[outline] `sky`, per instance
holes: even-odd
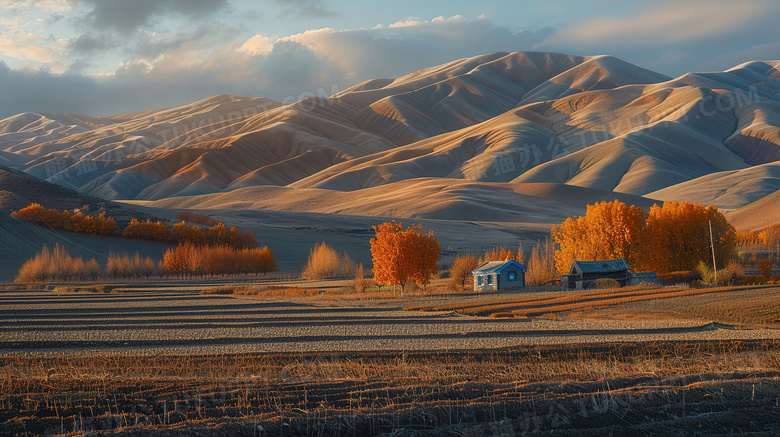
[[[22,112],[70,112],[97,116],[183,105],[218,94],[267,97],[287,102],[311,95],[331,94],[372,78],[391,78],[461,58],[502,51],[549,51],[580,55],[611,55],[673,77],[689,72],[722,71],[750,60],[780,60],[780,3],[775,0],[658,0],[652,1],[614,0],[479,0],[403,0],[385,1],[327,0],[0,0],[0,119]]]

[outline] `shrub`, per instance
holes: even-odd
[[[310,255],[302,273],[302,277],[306,279],[320,279],[353,276],[355,269],[355,265],[350,259],[346,253],[341,256],[334,249],[323,242],[315,245],[310,251]]]
[[[674,285],[684,283],[690,284],[694,279],[697,279],[692,271],[677,271],[663,274],[658,274],[658,279],[661,284],[666,285]]]
[[[590,290],[611,289],[620,288],[620,284],[617,280],[610,278],[599,278],[592,282],[588,287],[589,291]]]
[[[472,272],[477,266],[477,262],[473,254],[466,255],[458,254],[450,269],[451,284],[455,287],[459,287],[462,292],[465,288],[465,284],[468,279],[472,277]]]
[[[742,266],[735,260],[730,260],[726,266],[722,268],[717,271],[716,283],[721,284],[733,284],[737,282],[744,274],[744,270]]]
[[[759,261],[758,266],[759,270],[762,275],[766,277],[770,277],[772,274],[773,262],[769,259],[763,259]]]
[[[743,275],[737,279],[736,282],[737,285],[743,285],[762,284],[768,281],[767,277],[763,275]]]
[[[358,263],[355,272],[355,278],[353,282],[353,288],[355,292],[360,293],[364,292],[368,288],[369,280],[364,277],[364,268],[362,263]]]
[[[695,271],[699,276],[701,283],[711,284],[714,278],[713,270],[709,264],[703,261],[699,261],[695,270]]]
[[[178,220],[182,220],[190,222],[207,226],[213,226],[218,225],[219,221],[210,217],[206,215],[190,211],[183,210],[176,214],[175,219]]]

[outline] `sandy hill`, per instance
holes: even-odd
[[[0,121],[0,163],[100,198],[159,202],[174,208],[185,204],[206,208],[248,208],[349,214],[415,217],[553,221],[559,218],[552,205],[572,202],[561,211],[581,211],[585,202],[630,195],[633,203],[644,202],[639,198],[693,200],[734,210],[770,194],[777,186],[774,162],[780,158],[780,62],[756,60],[722,72],[690,73],[673,79],[610,56],[584,57],[553,53],[520,52],[488,54],[446,63],[396,78],[370,80],[329,97],[316,96],[288,105],[268,99],[220,95],[179,107],[104,117],[25,113]],[[17,202],[22,193],[7,194],[8,202]]]
[[[765,228],[772,225],[780,223],[780,191],[777,191],[727,214],[727,218],[731,224],[740,230],[757,230]]]
[[[247,187],[224,193],[174,197],[156,201],[136,201],[132,203],[150,207],[172,209],[270,210],[372,216],[454,220],[535,223],[562,222],[566,217],[584,214],[584,205],[606,199],[610,200],[617,199],[647,209],[653,204],[652,200],[641,197],[559,184],[508,184],[477,182],[439,178],[408,179],[380,187],[368,188],[349,192],[314,188],[298,188],[267,186]]]
[[[52,121],[8,120],[0,134],[0,150],[26,157],[30,161],[20,167],[30,173],[88,193],[111,199],[160,199],[168,196],[202,194],[262,184],[288,185],[340,164],[486,122],[513,109],[521,102],[639,83],[655,83],[669,78],[610,57],[583,57],[551,53],[496,53],[456,61],[393,79],[368,81],[329,98],[313,97],[289,106],[265,99],[220,95],[178,108],[91,119],[70,115]],[[13,135],[24,135],[27,141],[17,141]]]

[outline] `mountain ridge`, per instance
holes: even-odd
[[[376,200],[377,190],[402,190],[407,196],[434,199],[424,184],[405,181],[423,181],[450,197],[438,196],[435,207],[419,206],[430,217],[459,216],[450,206],[464,202],[493,204],[494,198],[485,187],[517,194],[537,184],[572,186],[595,191],[605,200],[631,194],[631,199],[694,200],[734,211],[771,194],[778,186],[774,163],[780,158],[780,61],[751,61],[722,72],[688,73],[674,79],[610,56],[584,56],[539,52],[497,52],[449,62],[393,78],[368,80],[328,97],[314,96],[289,105],[259,97],[217,95],[180,107],[98,117],[63,114],[24,113],[0,121],[0,163],[85,193],[109,199],[159,203],[165,199],[252,191],[252,187],[285,187],[254,190],[259,194],[314,189],[344,204],[340,192]],[[334,213],[360,212],[362,208],[333,208],[323,204],[318,210]],[[400,206],[394,210],[415,216],[411,206]],[[391,203],[381,203],[381,210],[393,212]]]

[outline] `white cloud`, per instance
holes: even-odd
[[[49,37],[26,32],[17,29],[0,33],[0,58],[10,57],[26,61],[32,61],[45,64],[56,63],[60,61],[62,52],[67,45],[67,41],[62,39],[57,40],[53,40]]]
[[[206,23],[175,32],[150,29],[140,38],[124,45],[124,61],[116,71],[89,76],[62,73],[64,43],[48,41],[32,33],[0,38],[0,56],[24,57],[59,64],[41,73],[5,69],[6,83],[0,77],[0,117],[24,110],[58,112],[78,111],[98,115],[180,105],[219,93],[269,97],[279,100],[320,89],[346,88],[366,79],[396,77],[424,68],[467,57],[498,51],[544,50],[586,55],[609,54],[670,75],[703,67],[710,69],[725,69],[753,58],[779,58],[780,27],[772,23],[774,3],[760,0],[730,12],[717,0],[711,0],[728,12],[710,10],[711,1],[698,0],[675,7],[671,0],[662,0],[631,15],[605,17],[533,32],[509,30],[482,16],[472,21],[458,15],[426,20],[412,17],[387,25],[345,30],[319,28],[280,38],[259,34],[236,39],[237,32],[219,23]],[[101,39],[89,40],[85,38],[82,42],[86,54],[92,44],[99,51]],[[59,95],[52,91],[62,86],[71,87]],[[207,0],[208,5],[220,5],[219,0]],[[15,97],[3,98],[3,92]],[[33,97],[23,99],[24,92]]]
[[[266,55],[270,54],[273,49],[274,39],[266,37],[262,35],[256,35],[251,38],[241,45],[241,51],[245,52],[250,55]]]
[[[72,7],[70,0],[0,0],[0,8],[4,9],[17,11],[20,10],[35,8],[52,11],[60,11],[58,12],[70,11]]]

